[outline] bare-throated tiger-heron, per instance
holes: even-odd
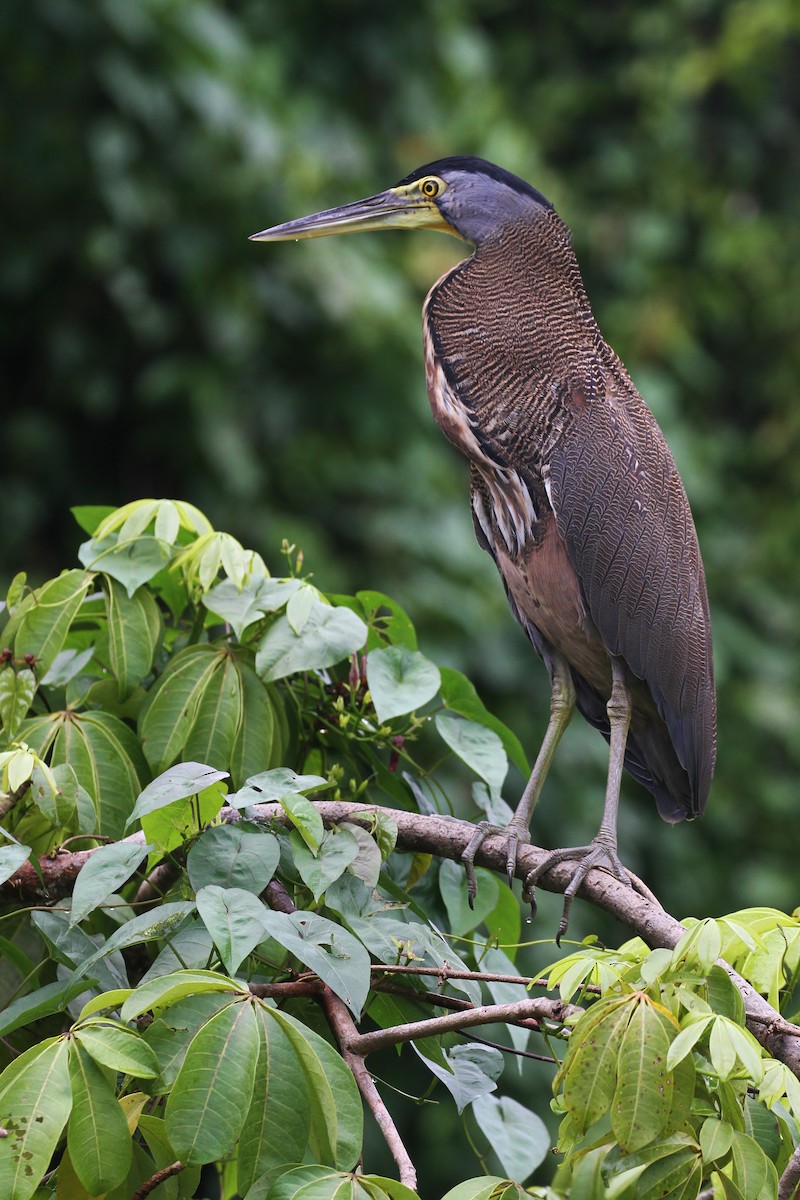
[[[709,611],[703,566],[688,500],[665,438],[617,355],[605,342],[592,315],[567,227],[544,196],[520,178],[492,164],[473,157],[452,157],[424,165],[386,192],[264,230],[252,240],[288,240],[385,229],[432,229],[455,235],[475,249],[433,285],[423,306],[426,379],[432,412],[443,433],[470,462],[472,515],[478,542],[495,559],[513,612],[548,669],[552,687],[550,719],[534,768],[507,832],[509,878],[515,869],[518,842],[528,841],[531,817],[553,756],[575,707],[611,743],[603,820],[591,845],[556,850],[525,880],[524,893],[532,901],[535,882],[555,863],[574,859],[559,936],[565,931],[571,899],[592,867],[604,867],[625,884],[631,881],[618,856],[616,826],[622,765],[653,793],[661,816],[672,823],[703,813],[715,763],[716,717]],[[465,855],[473,889],[472,860],[489,827],[480,826]]]

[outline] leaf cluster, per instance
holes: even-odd
[[[717,962],[721,954],[776,1006],[789,1003],[800,964],[800,922],[771,909],[750,910],[694,924],[672,953],[631,941],[614,952],[589,943],[544,971],[536,985],[575,1006],[567,1015],[509,1027],[503,1042],[440,1030],[436,1018],[488,1003],[501,1007],[526,993],[518,962],[521,913],[514,894],[483,869],[473,909],[458,864],[396,851],[397,825],[385,807],[323,823],[318,798],[392,800],[397,819],[404,810],[447,811],[449,800],[437,762],[452,754],[475,775],[474,799],[497,821],[508,760],[526,765],[515,735],[486,710],[467,678],[423,656],[407,613],[381,593],[327,596],[311,582],[294,547],[286,546],[287,573],[280,578],[188,504],[148,499],[115,511],[80,510],[90,538],[80,549],[81,565],[31,591],[19,575],[7,595],[0,685],[3,878],[10,882],[76,837],[88,848],[76,880],[32,910],[11,902],[3,916],[4,1000],[0,1032],[9,1062],[0,1077],[0,1194],[14,1200],[100,1196],[124,1200],[143,1186],[170,1200],[194,1195],[200,1167],[213,1164],[226,1199],[281,1200],[304,1196],[409,1200],[409,1183],[364,1173],[358,1027],[386,1032],[380,1046],[404,1045],[437,1095],[451,1098],[485,1174],[457,1185],[448,1200],[517,1195],[548,1156],[552,1137],[543,1118],[507,1090],[506,1052],[525,1053],[535,1032],[551,1062],[561,1164],[550,1184],[532,1195],[632,1199],[673,1193],[691,1200],[707,1185],[729,1200],[769,1200],[798,1138],[800,1083],[746,1031],[741,996]]]

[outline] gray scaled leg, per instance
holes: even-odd
[[[506,867],[510,886],[513,879],[516,863],[518,845],[529,841],[530,822],[556,749],[575,709],[576,695],[570,669],[565,659],[556,654],[553,664],[551,686],[550,719],[533,770],[512,819],[505,828],[482,822],[477,824],[473,836],[460,857],[467,875],[469,903],[471,907],[477,890],[474,868],[475,854],[487,836],[494,833],[507,834],[508,840]]]
[[[631,719],[632,703],[624,677],[624,668],[621,659],[612,658],[612,691],[607,706],[610,729],[608,776],[602,820],[597,834],[588,846],[572,847],[555,850],[526,878],[523,889],[523,898],[531,903],[535,910],[534,890],[537,882],[553,865],[568,860],[577,860],[577,866],[565,891],[564,907],[556,940],[558,944],[567,931],[573,898],[590,870],[595,867],[604,867],[622,883],[632,887],[630,876],[619,858],[617,850],[617,819],[620,789],[628,731]]]

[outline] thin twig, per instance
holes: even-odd
[[[178,1174],[185,1169],[185,1165],[181,1161],[177,1161],[158,1171],[149,1179],[142,1184],[132,1196],[131,1200],[145,1200],[146,1197],[152,1194],[159,1185],[166,1180]]]
[[[546,998],[531,998],[507,1004],[486,1005],[423,1020],[404,1024],[364,1034],[357,1034],[349,1042],[350,1049],[361,1056],[401,1043],[460,1030],[476,1025],[510,1021],[529,1020],[537,1022],[548,1021],[561,1025],[570,1015],[582,1013],[583,1009]]]
[[[440,967],[425,967],[393,964],[389,965],[377,964],[372,967],[374,973],[390,974],[397,973],[440,978],[443,983],[449,980],[472,980],[480,982],[490,982],[507,983],[524,986],[547,987],[546,980],[499,973],[486,973],[460,969],[455,971],[446,964]]]

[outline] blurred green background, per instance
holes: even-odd
[[[122,503],[146,495],[188,498],[278,569],[281,538],[301,544],[318,585],[327,590],[381,589],[406,605],[432,658],[468,671],[488,704],[515,728],[533,757],[547,713],[546,672],[510,618],[493,566],[474,542],[466,495],[466,468],[433,426],[424,389],[419,308],[429,285],[465,251],[456,241],[431,234],[399,234],[274,246],[250,244],[248,234],[288,218],[381,190],[423,162],[456,152],[482,155],[527,178],[550,198],[571,227],[596,316],[666,431],[692,501],[707,569],[715,632],[720,715],[719,768],[705,821],[670,829],[659,822],[649,797],[630,780],[625,784],[621,852],[677,915],[723,913],[754,903],[792,909],[798,902],[800,438],[800,5],[794,0],[565,3],[560,0],[427,0],[393,6],[329,0],[214,2],[202,0],[32,0],[0,7],[5,60],[0,115],[4,170],[1,268],[4,393],[1,573],[5,579],[21,568],[39,580],[73,563],[80,535],[67,512],[72,503]],[[576,720],[557,759],[533,834],[544,845],[587,840],[599,819],[606,751],[602,740]],[[597,916],[578,905],[572,932],[596,929]]]

